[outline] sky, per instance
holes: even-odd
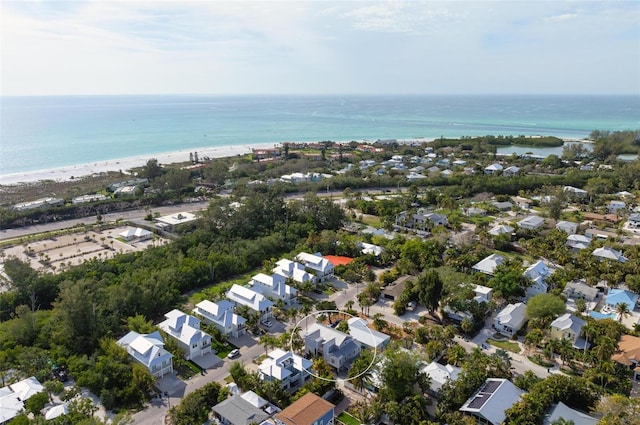
[[[55,0],[25,1],[0,0],[0,95],[187,94],[601,94],[640,94],[640,1],[552,1],[548,0],[456,1],[235,1],[93,0],[61,1]]]

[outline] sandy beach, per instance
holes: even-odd
[[[252,149],[273,148],[274,144],[252,144],[232,146],[212,147],[203,147],[164,153],[143,155],[132,157],[74,165],[63,167],[25,172],[12,174],[0,175],[0,185],[12,185],[24,183],[31,183],[44,180],[67,181],[76,178],[109,171],[120,171],[126,172],[133,168],[145,165],[148,160],[154,158],[161,164],[188,162],[190,152],[197,152],[200,158],[208,157],[213,158],[228,157],[250,153]]]

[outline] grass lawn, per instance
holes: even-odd
[[[490,344],[510,352],[517,353],[521,352],[520,347],[517,343],[509,341],[501,341],[489,338],[487,341]]]
[[[206,299],[210,300],[217,297],[218,294],[226,292],[233,284],[237,284],[243,286],[249,282],[252,276],[256,274],[258,271],[257,269],[229,280],[217,283],[202,290],[194,293],[189,298],[188,303],[195,305],[196,304]]]
[[[361,425],[360,421],[351,415],[346,412],[343,412],[337,417],[338,421],[339,421],[346,425]]]
[[[373,215],[363,214],[362,215],[360,220],[358,220],[358,221],[364,224],[372,226],[378,228],[381,226],[381,221],[379,217]]]
[[[229,343],[224,344],[216,340],[213,341],[212,342],[212,349],[216,351],[218,357],[222,359],[226,358],[226,357],[233,349],[238,348]]]

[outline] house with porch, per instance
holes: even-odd
[[[203,300],[195,306],[192,312],[206,323],[216,326],[222,334],[234,337],[238,337],[246,333],[246,319],[234,313],[234,304],[227,300],[223,300],[216,302],[212,302],[208,300]]]
[[[629,311],[633,311],[635,308],[638,301],[639,295],[631,291],[627,290],[614,288],[610,290],[604,301],[605,305],[605,309],[612,311],[616,311],[619,304],[625,303],[628,307]]]
[[[352,336],[322,324],[314,323],[307,330],[304,336],[305,346],[305,352],[315,356],[322,356],[327,362],[331,366],[339,371],[347,368],[351,361],[355,359],[359,354],[361,350],[360,344],[356,342]]]
[[[627,223],[627,227],[635,229],[640,228],[640,214],[638,213],[634,213],[629,216]]]
[[[279,410],[253,391],[249,391],[242,394],[232,396],[213,406],[213,413],[216,420],[223,425],[240,425],[263,424],[274,414]]]
[[[472,270],[486,274],[493,277],[495,270],[499,265],[503,264],[506,259],[502,256],[494,253],[485,258],[479,262],[472,266]]]
[[[449,364],[443,365],[432,360],[432,362],[421,368],[420,372],[423,373],[429,377],[431,381],[431,385],[429,387],[429,392],[434,395],[438,395],[443,385],[450,381],[455,382],[463,369]]]
[[[574,234],[570,234],[567,238],[565,245],[573,250],[573,251],[577,251],[588,248],[590,245],[592,240],[590,236],[584,235]]]
[[[261,381],[266,382],[277,381],[282,389],[293,392],[308,382],[311,377],[310,371],[312,367],[313,363],[309,360],[294,353],[280,349],[275,349],[269,353],[267,358],[259,365],[259,372],[258,376]]]
[[[545,280],[554,272],[541,260],[540,260],[530,265],[523,273],[523,276],[527,278],[531,281],[531,284],[525,288],[525,299],[527,300],[536,295],[543,293],[547,293],[549,287]]]
[[[576,233],[578,229],[578,223],[567,221],[558,221],[556,224],[555,228],[563,231],[569,235],[572,235]]]
[[[333,278],[334,266],[319,253],[311,254],[304,252],[302,252],[297,255],[295,259],[303,265],[309,271],[315,276],[318,282],[324,282]]]
[[[602,260],[610,260],[617,261],[623,263],[625,263],[629,260],[621,254],[623,253],[610,247],[602,247],[595,249],[592,253],[592,255],[598,257]]]
[[[611,359],[616,362],[625,366],[629,367],[629,369],[633,371],[633,379],[640,382],[640,338],[625,334],[620,337],[616,352],[612,355]]]
[[[551,323],[550,332],[551,338],[560,340],[565,339],[569,340],[572,344],[574,348],[581,349],[585,349],[587,343],[581,336],[582,329],[586,324],[585,320],[582,319],[569,313],[567,313],[558,317]]]
[[[306,271],[304,265],[297,262],[286,259],[282,259],[275,263],[277,264],[272,271],[273,273],[277,273],[293,280],[294,281],[302,284],[303,283],[310,282],[315,283],[315,276],[312,274]]]
[[[25,407],[25,402],[33,396],[44,391],[43,385],[33,376],[0,388],[0,424],[4,425],[10,422],[14,418],[24,411]]]
[[[229,290],[226,295],[228,299],[238,305],[243,305],[253,310],[261,315],[261,318],[271,317],[273,314],[272,310],[274,305],[275,304],[262,294],[250,288],[244,287],[237,284],[234,284]]]
[[[545,222],[543,218],[536,215],[530,215],[517,223],[520,228],[525,229],[532,230],[536,230],[541,229]]]
[[[208,334],[200,329],[200,320],[179,310],[175,309],[165,314],[166,319],[157,326],[169,335],[168,336],[176,340],[179,347],[184,353],[186,360],[190,360],[207,354],[211,352],[212,337]]]
[[[496,174],[503,171],[503,167],[502,165],[498,163],[494,163],[484,168],[484,173],[487,174],[491,175]]]
[[[286,283],[287,277],[278,273],[267,275],[263,273],[259,273],[251,278],[249,284],[251,288],[269,298],[282,301],[285,305],[289,305],[294,302],[297,297],[297,290]]]
[[[362,348],[369,348],[379,352],[383,351],[389,342],[390,340],[390,336],[369,327],[364,319],[356,317],[353,317],[348,320],[349,334],[358,342],[359,342]]]
[[[152,376],[160,378],[173,372],[173,368],[172,361],[173,355],[164,349],[164,342],[160,333],[156,331],[150,334],[140,334],[134,331],[131,331],[116,342],[117,344],[125,348],[130,356],[136,361],[146,367]]]
[[[513,336],[520,330],[527,320],[526,309],[526,305],[520,302],[521,303],[511,304],[507,305],[504,309],[499,312],[494,319],[493,327],[499,332],[509,337]]]

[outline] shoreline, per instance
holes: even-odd
[[[230,157],[251,153],[251,149],[270,149],[276,146],[282,146],[284,142],[279,143],[262,143],[238,145],[232,145],[213,147],[202,147],[159,153],[155,153],[115,159],[57,167],[53,168],[0,175],[0,186],[9,186],[36,183],[49,180],[58,181],[66,181],[106,172],[116,172],[120,171],[127,173],[133,168],[144,166],[149,159],[156,158],[159,163],[164,165],[189,161],[189,153],[197,152],[199,157],[219,158]],[[417,137],[412,139],[396,139],[398,143],[409,143],[414,142],[429,143],[437,138]],[[583,139],[565,138],[563,142],[590,142]],[[359,143],[371,143],[375,140],[355,140]],[[351,141],[338,141],[334,143],[348,143]],[[294,142],[290,143],[318,143],[316,142]]]

